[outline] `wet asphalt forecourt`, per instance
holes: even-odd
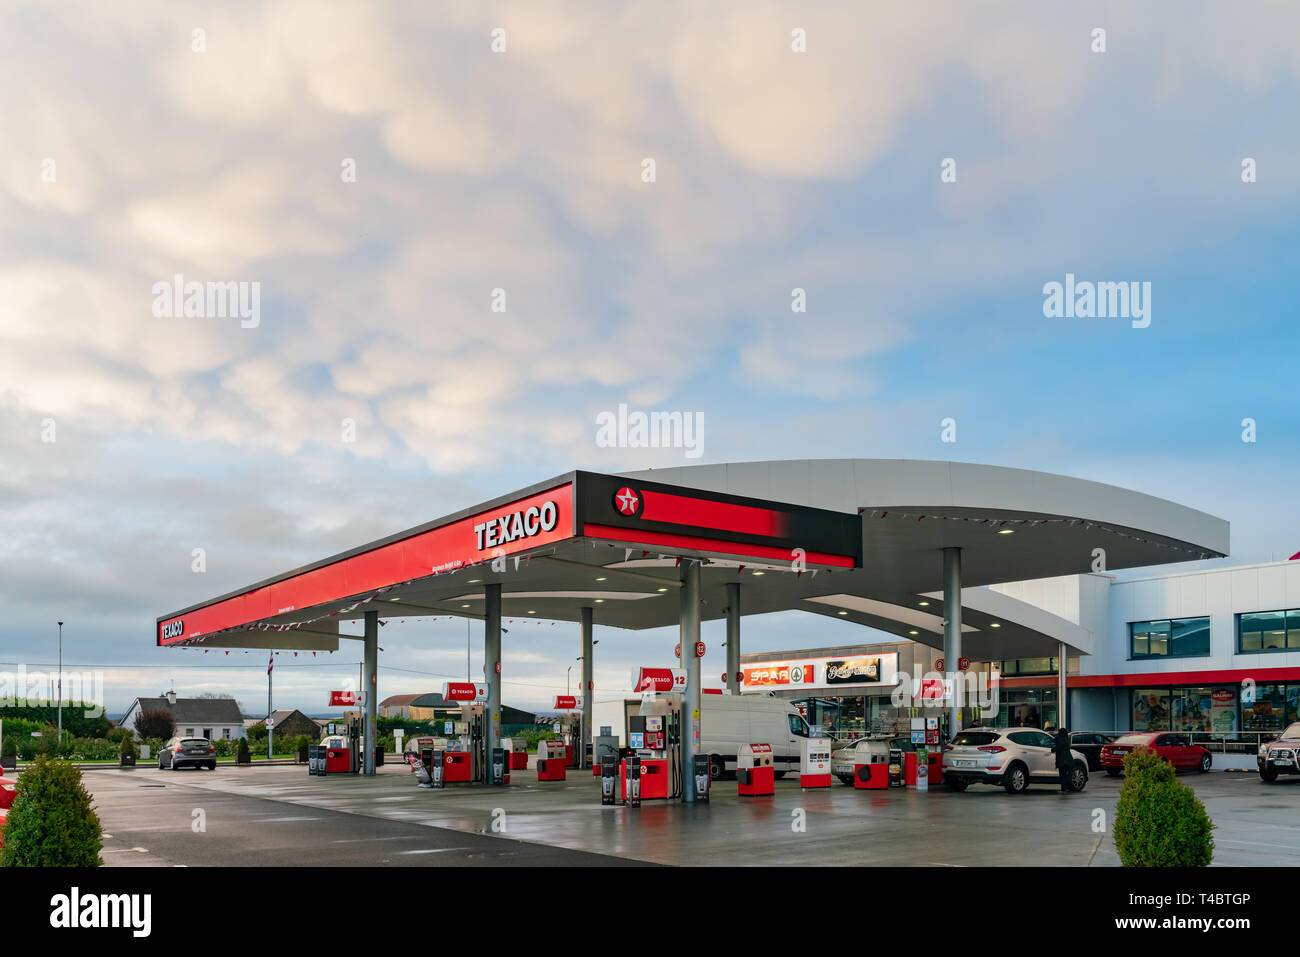
[[[470,865],[574,866],[640,863],[719,865],[1119,866],[1110,831],[1121,780],[1094,773],[1083,793],[1061,795],[1053,785],[1035,785],[1018,797],[993,787],[975,786],[960,794],[937,787],[925,793],[902,789],[856,791],[837,782],[829,789],[801,791],[794,776],[778,781],[772,797],[739,798],[734,780],[719,781],[707,806],[647,801],[639,809],[600,806],[599,779],[572,769],[566,782],[538,782],[532,771],[514,771],[510,788],[454,784],[440,791],[418,790],[407,768],[389,763],[372,779],[349,775],[319,778],[296,766],[237,768],[222,766],[215,771],[95,770],[84,774],[105,830],[105,865],[439,866]],[[1300,807],[1300,778],[1263,786],[1254,773],[1179,774],[1197,793],[1215,823],[1215,865],[1300,865],[1300,839],[1293,825]]]

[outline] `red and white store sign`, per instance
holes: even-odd
[[[939,704],[952,699],[953,683],[948,679],[924,679],[916,679],[919,686],[917,695],[919,704]]]
[[[443,683],[443,700],[450,702],[475,703],[485,703],[487,699],[487,684],[460,682]]]
[[[579,696],[567,696],[556,696],[554,706],[554,710],[577,710],[583,708],[583,699]]]
[[[897,653],[888,652],[847,657],[794,659],[760,662],[744,666],[739,674],[742,692],[763,692],[785,688],[795,690],[832,689],[861,686],[890,687],[898,684]]]
[[[351,707],[357,705],[357,696],[355,691],[330,691],[329,707]]]
[[[749,745],[750,751],[755,754],[772,753],[772,748],[770,744],[764,743],[754,743]]]
[[[573,535],[573,485],[566,484],[360,553],[325,566],[307,571],[157,623],[157,644],[164,645],[371,592],[387,586],[462,568],[568,538]]]
[[[681,692],[685,690],[686,682],[686,675],[684,670],[680,669],[658,668],[646,668],[642,667],[632,673],[632,691],[637,692]]]

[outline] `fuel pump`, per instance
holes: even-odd
[[[362,752],[361,731],[361,722],[359,717],[348,720],[347,735],[349,744],[350,762],[350,773],[359,773],[361,769]]]
[[[565,756],[569,768],[580,768],[584,765],[586,747],[583,731],[583,700],[582,696],[566,695],[556,695],[554,707],[558,713],[557,728],[565,744]]]
[[[467,704],[460,707],[461,716],[456,728],[463,750],[470,754],[470,781],[482,781],[491,756],[486,754],[485,750],[487,742],[485,731],[485,706],[481,704]]]
[[[649,693],[643,695],[636,714],[628,714],[628,737],[630,756],[635,756],[640,769],[639,788],[641,799],[669,798],[681,797],[682,785],[680,767],[680,695]]]

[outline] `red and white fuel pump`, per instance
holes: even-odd
[[[554,709],[559,713],[560,733],[566,745],[566,759],[570,768],[581,768],[584,755],[585,745],[582,731],[583,711],[583,700],[581,696],[556,695]]]

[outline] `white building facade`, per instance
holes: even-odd
[[[1093,654],[1071,658],[1067,666],[1068,724],[1078,730],[1166,730],[1213,734],[1268,734],[1300,718],[1300,560],[1241,566],[1216,567],[1120,579],[1103,573],[997,585],[992,588],[1074,622],[1093,633]],[[1037,705],[1044,723],[1056,716],[1042,713],[1043,704],[1055,712],[1055,660],[1041,659],[1003,663],[1004,715],[1013,722]]]

